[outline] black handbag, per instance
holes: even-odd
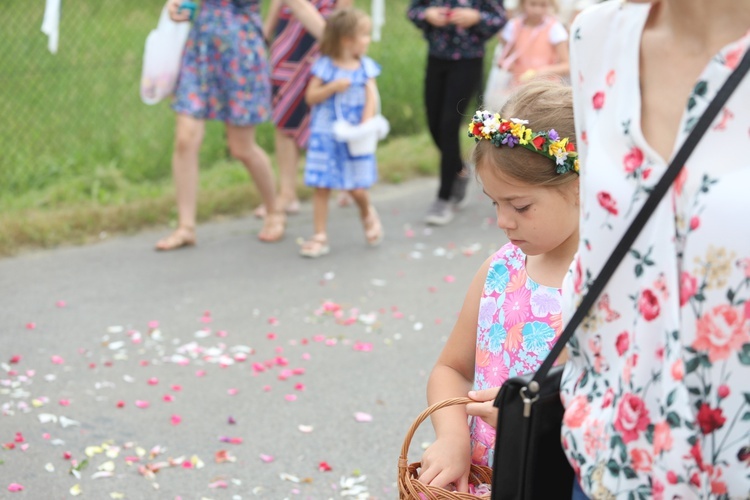
[[[511,379],[503,384],[494,402],[499,411],[493,468],[492,500],[544,500],[570,497],[573,489],[574,473],[564,454],[561,443],[561,429],[564,410],[560,398],[559,390],[562,376],[562,367],[552,367],[555,361],[596,300],[677,176],[695,147],[750,67],[750,49],[729,77],[704,112],[616,247],[553,348],[535,374]]]

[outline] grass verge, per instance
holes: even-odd
[[[35,193],[30,197],[16,199],[13,205],[4,207],[0,216],[0,256],[10,256],[26,250],[91,243],[111,235],[133,233],[144,228],[177,224],[172,182],[166,181],[148,184],[131,184],[117,174],[117,170],[103,169],[92,177],[73,178]],[[198,221],[203,222],[223,216],[243,216],[259,203],[259,196],[241,165],[234,161],[221,161],[201,173],[198,207]],[[399,183],[419,176],[434,175],[437,171],[438,153],[427,134],[396,137],[382,144],[378,151],[378,163],[381,183]],[[309,198],[311,191],[300,184],[299,194],[303,200]]]

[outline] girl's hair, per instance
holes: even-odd
[[[553,12],[558,13],[559,11],[559,7],[557,1],[558,0],[547,0],[547,2]],[[519,3],[519,9],[522,9],[524,4],[528,0],[520,0]]]
[[[335,10],[328,18],[325,26],[320,44],[320,53],[326,56],[334,58],[340,57],[342,50],[342,39],[346,37],[355,37],[358,33],[360,26],[363,21],[369,21],[369,16],[364,12],[356,8],[348,7]]]
[[[539,79],[525,84],[512,94],[500,111],[500,116],[505,119],[515,118],[528,121],[527,127],[536,132],[555,129],[561,138],[567,137],[574,144],[576,140],[574,121],[572,90],[560,80],[554,81]],[[472,154],[472,159],[478,170],[486,166],[494,168],[515,179],[530,185],[560,186],[577,178],[579,174],[572,172],[561,174],[556,173],[554,160],[520,147],[511,148],[504,146],[496,147],[488,140],[480,140],[476,145]]]

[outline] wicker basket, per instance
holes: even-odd
[[[443,408],[456,405],[464,405],[475,401],[468,398],[452,398],[432,405],[420,414],[412,424],[404,440],[398,463],[398,478],[399,500],[475,500],[480,497],[468,493],[452,492],[442,488],[426,485],[418,481],[418,471],[421,466],[421,462],[408,463],[407,456],[413,435],[421,423],[434,412]],[[469,482],[474,485],[485,484],[492,484],[492,468],[485,466],[480,466],[472,464],[469,478]]]

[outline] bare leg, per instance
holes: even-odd
[[[199,152],[203,140],[205,127],[203,121],[190,116],[178,114],[176,118],[175,141],[172,162],[172,169],[175,188],[178,213],[178,227],[175,232],[159,241],[156,246],[156,250],[170,250],[195,243],[196,206],[197,198],[199,164],[198,166]]]
[[[297,193],[297,179],[298,167],[300,159],[300,152],[295,140],[277,129],[275,133],[275,149],[276,157],[279,167],[280,176],[279,203],[286,209],[294,204],[298,204]]]
[[[300,157],[300,151],[295,140],[278,129],[275,129],[275,151],[277,163],[279,167],[279,183],[280,187],[277,202],[287,214],[296,214],[299,210],[299,201],[297,195],[297,174]],[[266,208],[264,204],[260,204],[254,211],[254,215],[259,218],[263,218],[266,213]]]
[[[375,209],[370,203],[369,192],[365,189],[356,189],[349,191],[359,209],[367,241],[372,246],[378,245],[382,241],[384,234],[382,225],[378,215]]]
[[[328,254],[330,250],[326,233],[327,227],[328,208],[330,193],[330,189],[322,188],[316,188],[313,195],[313,216],[314,232],[313,236],[304,242],[300,250],[300,254],[305,257],[316,258]]]
[[[277,206],[275,193],[274,178],[269,157],[266,153],[255,141],[255,129],[251,126],[242,127],[226,124],[228,146],[232,156],[242,162],[255,183],[265,206],[272,207],[264,221],[264,226],[259,234],[259,238],[264,241],[278,241],[283,236],[284,228],[284,214]]]

